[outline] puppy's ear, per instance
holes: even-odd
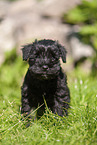
[[[63,62],[66,63],[66,54],[67,52],[65,48],[63,47],[65,46],[63,46],[57,42],[57,47],[59,48],[59,52],[60,56],[61,57]]]
[[[32,44],[27,44],[29,45],[24,45],[22,49],[23,56],[23,60],[27,61],[29,57],[32,46]]]

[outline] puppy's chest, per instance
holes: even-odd
[[[54,80],[46,81],[48,80],[44,81],[36,81],[32,82],[32,85],[30,86],[32,93],[37,94],[38,96],[38,94],[42,95],[46,95],[53,94],[55,93],[57,84],[55,83],[58,83]]]

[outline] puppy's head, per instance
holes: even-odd
[[[60,57],[62,58],[63,62],[66,62],[66,52],[65,48],[56,41],[51,40],[47,40],[43,39],[45,40],[42,40],[38,41],[36,39],[34,43],[23,46],[22,50],[23,54],[23,60],[28,61],[29,65],[29,71],[31,72],[32,76],[36,77],[38,79],[43,80],[48,79],[52,79],[54,78],[59,74],[60,70],[60,60],[59,62]]]

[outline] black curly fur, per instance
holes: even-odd
[[[44,40],[46,39],[38,41],[36,39],[35,42],[31,44],[25,45],[22,50],[23,52],[23,60],[28,60],[29,66],[29,68],[25,77],[24,82],[22,88],[22,106],[21,113],[24,114],[28,115],[29,114],[31,110],[36,108],[40,105],[44,103],[43,95],[45,99],[48,107],[54,113],[56,113],[61,116],[68,115],[67,110],[69,107],[70,99],[70,95],[69,90],[67,84],[67,79],[65,73],[63,73],[61,66],[60,68],[60,63],[59,58],[61,57],[64,63],[65,61],[66,63],[66,51],[64,47],[60,45],[57,41],[49,40]],[[45,105],[44,105],[38,109],[37,114],[38,116],[42,115],[45,110]]]

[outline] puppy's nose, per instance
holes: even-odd
[[[45,71],[46,69],[47,71],[48,67],[47,65],[43,65],[42,67]]]

